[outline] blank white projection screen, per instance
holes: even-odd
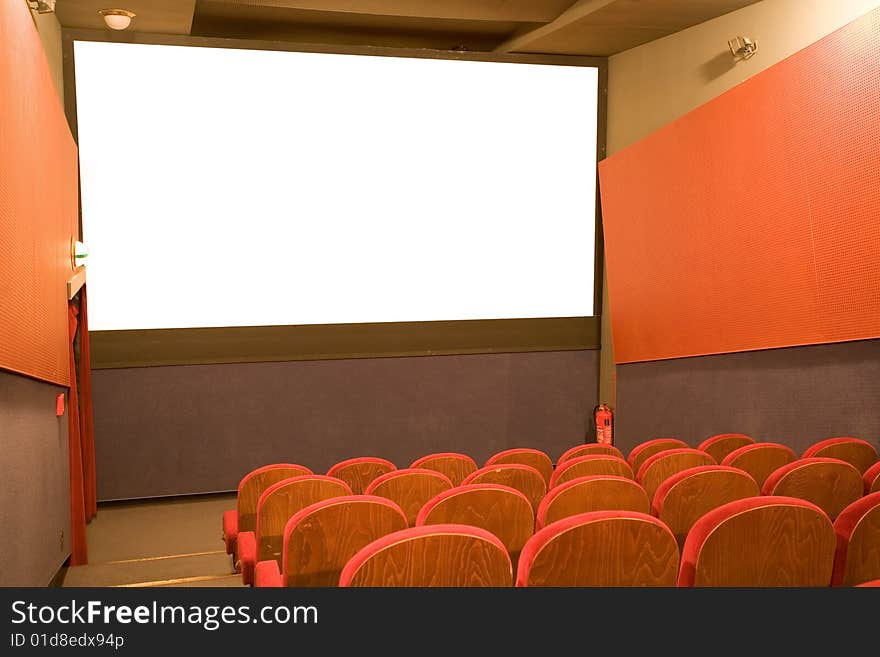
[[[75,42],[76,87],[84,241],[88,247],[89,324],[95,330],[588,316],[593,314],[597,108],[597,68],[88,42]]]

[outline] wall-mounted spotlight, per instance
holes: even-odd
[[[750,38],[741,36],[737,36],[727,42],[731,52],[735,59],[747,59],[754,55],[757,50],[757,44]]]
[[[136,15],[135,13],[124,9],[117,9],[101,9],[98,13],[102,16],[105,23],[110,29],[117,30],[124,30],[128,28],[132,20]]]
[[[40,14],[51,13],[55,11],[56,0],[28,0],[28,4],[30,8]]]

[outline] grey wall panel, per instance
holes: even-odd
[[[640,442],[653,437],[674,436],[694,445],[712,434],[727,432],[743,432],[760,440],[787,443],[799,454],[813,442],[829,437],[850,435],[867,440],[880,449],[880,340],[872,340],[617,365],[617,396],[615,444],[627,451]]]
[[[463,451],[481,462],[496,451],[520,444],[545,449],[554,457],[583,438],[587,419],[597,399],[598,351],[557,352],[180,366],[94,370],[93,384],[99,500],[122,499],[235,489],[241,476],[259,465],[285,460],[301,463],[321,473],[337,461],[359,455],[380,455],[404,468],[417,457],[435,451]]]
[[[0,524],[6,531],[3,543],[3,566],[0,570],[0,586],[46,586],[70,554],[68,416],[55,417],[56,397],[67,389],[0,370],[0,480],[3,484],[0,499]]]

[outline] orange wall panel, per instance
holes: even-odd
[[[876,10],[786,59],[600,163],[599,167],[610,305],[615,361],[623,363],[880,337],[880,10]]]
[[[77,154],[37,31],[25,2],[4,0],[0,5],[0,368],[63,385],[69,385],[66,281],[72,276],[71,241],[77,236],[78,193]]]

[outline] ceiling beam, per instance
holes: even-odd
[[[360,0],[208,0],[212,3],[232,5],[291,9],[416,18],[509,22],[544,23],[552,20],[567,6],[571,4],[571,0],[482,0],[478,2],[470,0]]]
[[[549,23],[522,34],[515,35],[495,48],[495,52],[506,53],[519,51],[533,43],[577,22],[617,0],[580,0]]]

